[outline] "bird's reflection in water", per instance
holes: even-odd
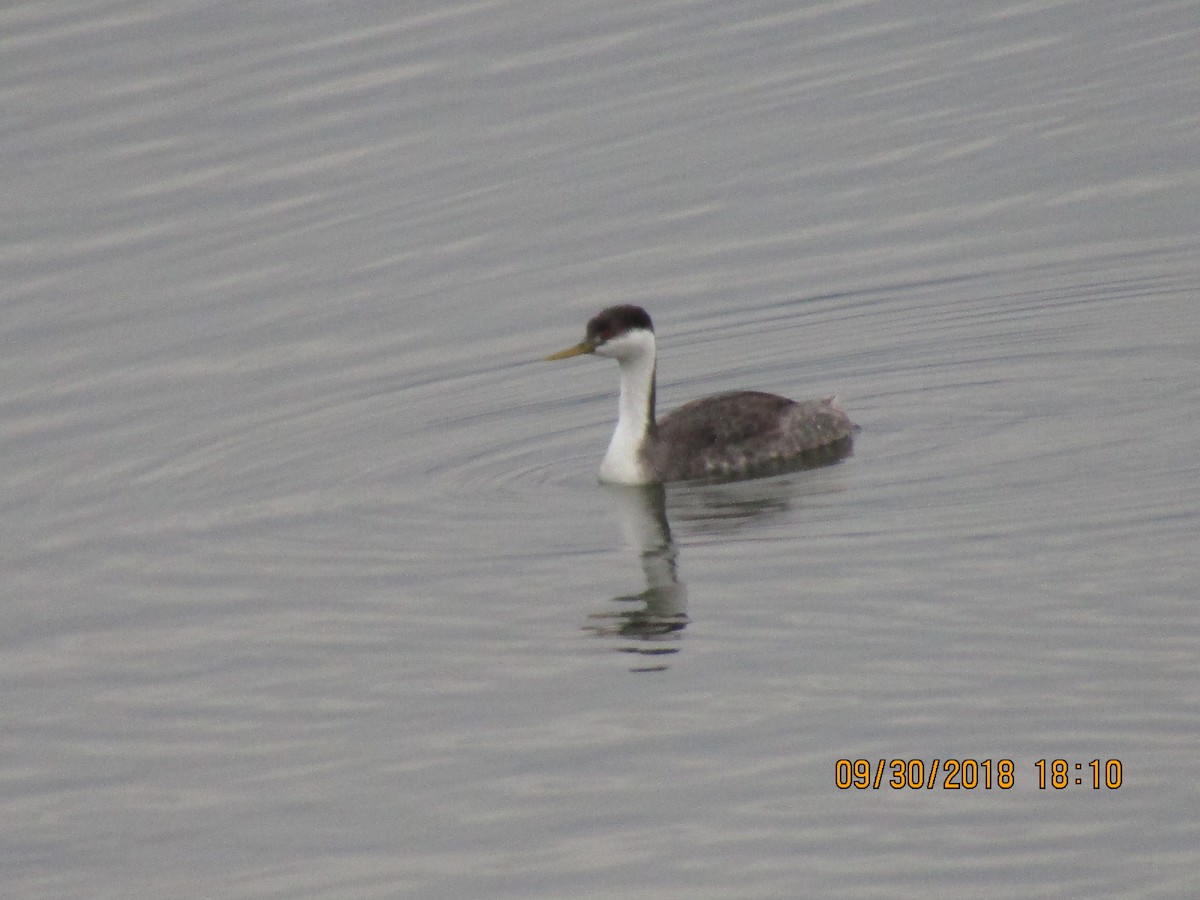
[[[627,544],[639,554],[647,589],[635,594],[615,597],[612,602],[620,604],[622,608],[590,615],[585,629],[598,637],[623,639],[617,650],[646,658],[646,664],[634,666],[634,671],[662,671],[666,666],[651,660],[678,652],[678,640],[687,624],[687,587],[677,577],[677,555],[665,509],[665,490],[662,485],[643,486],[606,486],[605,493],[610,495]]]
[[[794,502],[807,494],[839,489],[840,480],[809,481],[791,474],[750,481],[675,485],[623,486],[605,485],[602,489],[612,503],[627,545],[639,556],[646,586],[642,592],[614,597],[605,611],[590,614],[584,630],[599,638],[612,640],[617,651],[638,656],[635,672],[663,671],[670,656],[679,652],[684,631],[689,622],[687,586],[679,577],[678,555],[667,514],[668,490],[672,511],[689,534],[725,535],[755,521],[785,513]]]

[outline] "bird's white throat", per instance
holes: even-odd
[[[653,480],[642,458],[641,451],[654,421],[656,346],[653,332],[638,328],[607,342],[596,349],[596,355],[614,358],[619,362],[620,392],[617,424],[600,467],[600,477],[602,481],[626,484],[644,484]]]

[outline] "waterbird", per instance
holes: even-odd
[[[835,396],[801,402],[761,391],[732,391],[692,400],[658,420],[655,414],[656,376],[656,341],[652,321],[645,309],[631,304],[608,307],[588,321],[584,341],[545,357],[546,362],[588,354],[615,359],[619,363],[620,393],[617,424],[600,467],[600,481],[636,485],[697,479],[735,479],[829,463],[849,455],[856,427]]]

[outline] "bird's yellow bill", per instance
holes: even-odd
[[[586,341],[544,357],[544,361],[552,361],[564,359],[580,355],[588,354],[593,352],[593,346]]]

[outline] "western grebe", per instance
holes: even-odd
[[[631,485],[704,478],[746,477],[777,470],[831,462],[850,453],[855,426],[835,397],[800,402],[754,390],[723,393],[689,402],[657,421],[655,416],[656,344],[651,318],[640,306],[620,305],[603,310],[588,322],[584,341],[544,358],[549,362],[589,353],[618,360],[620,373],[619,419],[600,468],[600,480]]]

